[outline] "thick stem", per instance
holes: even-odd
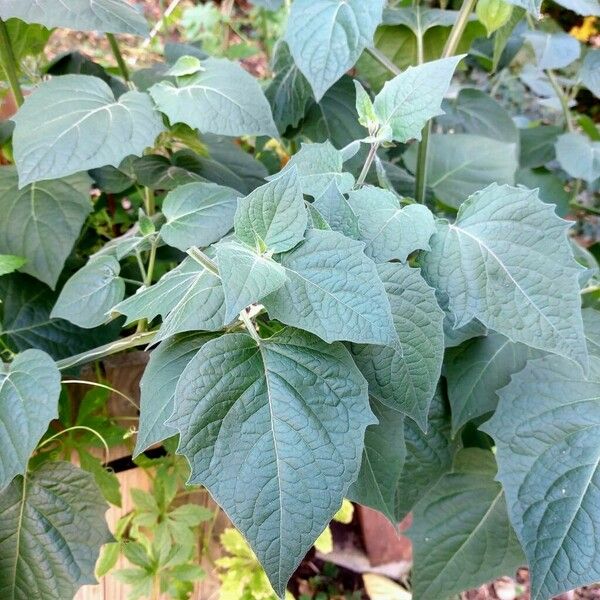
[[[106,35],[110,45],[111,49],[120,71],[123,77],[126,82],[130,82],[130,76],[129,71],[121,52],[117,41],[113,33],[107,33]]]
[[[392,61],[388,59],[386,55],[376,48],[366,48],[366,52],[370,54],[374,58],[383,66],[394,75],[397,75],[401,73],[401,71]]]
[[[428,121],[422,131],[421,141],[419,144],[416,171],[415,200],[420,203],[424,203],[426,190],[427,178],[428,147],[431,128],[431,121]],[[476,0],[463,0],[459,14],[452,28],[443,50],[441,58],[447,58],[455,54],[476,2]]]
[[[248,332],[254,340],[259,344],[261,340],[260,337],[253,322],[248,314],[245,309],[240,312],[240,318],[244,324]]]
[[[156,331],[137,333],[132,335],[76,355],[57,361],[57,365],[60,370],[64,370],[83,365],[88,363],[120,352],[129,349],[151,343],[155,336]]]
[[[575,131],[571,113],[569,106],[569,99],[562,88],[556,77],[555,73],[551,70],[547,70],[546,73],[551,84],[560,102],[567,129],[571,132]]]
[[[4,21],[0,18],[0,55],[3,67],[16,102],[19,107],[24,103],[24,97],[20,85],[17,70],[17,63],[6,25]]]

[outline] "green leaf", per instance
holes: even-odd
[[[58,416],[58,400],[60,392],[60,374],[54,362],[44,351],[31,349],[16,355],[12,363],[3,365],[0,371],[0,422],[3,433],[0,445],[0,490],[6,487],[17,474],[23,474],[26,470],[29,458],[43,434],[45,433],[51,420]]]
[[[5,275],[11,273],[20,268],[28,261],[24,258],[19,256],[3,254],[0,254],[0,276]]]
[[[288,329],[259,344],[246,334],[226,335],[206,343],[185,369],[177,385],[174,415],[168,423],[180,431],[179,451],[187,457],[192,468],[191,482],[204,485],[251,544],[277,593],[281,596],[292,573],[339,508],[350,484],[358,475],[365,428],[374,422],[368,403],[366,382],[354,365],[348,351],[340,344],[329,345],[300,330]],[[244,499],[240,504],[240,489]]]
[[[117,542],[113,542],[104,545],[101,550],[100,555],[95,568],[95,576],[99,579],[103,577],[113,570],[116,565],[121,552],[121,544]]]
[[[316,99],[320,100],[328,89],[347,71],[352,68],[365,48],[372,45],[375,30],[381,21],[385,0],[373,0],[367,3],[360,0],[296,0],[292,6],[285,35],[286,40],[296,63],[311,85]]]
[[[459,12],[457,11],[437,9],[419,5],[386,9],[384,13],[383,25],[403,25],[409,28],[418,37],[423,37],[426,32],[430,29],[437,26],[450,27],[455,23]]]
[[[304,116],[312,97],[310,85],[293,60],[288,45],[281,39],[275,47],[271,68],[274,74],[274,78],[267,88],[265,94],[271,105],[274,121],[282,134],[289,127],[297,127],[300,121]]]
[[[525,14],[525,11],[519,3],[511,0],[506,0],[515,6],[507,23],[497,30],[494,36],[494,42],[492,62],[492,67],[493,73],[497,71],[500,62],[512,36],[516,26],[523,18]]]
[[[600,49],[589,49],[585,55],[582,65],[579,72],[578,76],[583,85],[589,89],[597,98],[600,98]],[[600,7],[599,9],[599,17],[600,15]]]
[[[531,600],[542,600],[576,587],[584,586],[600,579],[600,564],[595,533],[598,527],[598,489],[600,446],[598,439],[600,396],[600,364],[597,358],[593,359],[593,376],[587,381],[571,362],[555,356],[547,356],[528,363],[524,370],[513,376],[511,383],[499,392],[500,400],[495,416],[481,429],[492,435],[496,443],[499,468],[498,478],[505,489],[510,517],[527,557],[531,575]]]
[[[590,308],[586,308],[582,310],[582,314],[587,345],[589,354],[600,358],[600,312]]]
[[[278,256],[278,260],[286,270],[288,280],[283,287],[266,297],[263,302],[271,318],[277,319],[288,325],[301,328],[316,334],[328,343],[339,340],[388,345],[397,343],[389,302],[375,265],[363,252],[364,244],[347,238],[335,231],[308,230],[304,243],[291,251]]]
[[[542,0],[507,0],[509,3],[521,8],[524,9],[535,17],[539,17],[541,8]]]
[[[541,31],[527,31],[524,35],[525,40],[532,46],[536,59],[538,69],[542,70],[555,69],[561,69],[567,66],[579,58],[581,49],[579,41],[574,37],[564,32],[558,33],[549,33]]]
[[[15,58],[17,62],[17,69],[21,68],[19,63],[26,57],[38,55],[42,52],[52,32],[45,27],[39,25],[26,23],[19,19],[15,18],[11,18],[6,21],[6,27]],[[4,68],[3,61],[0,57],[0,66]]]
[[[559,137],[555,145],[557,158],[561,166],[571,177],[583,179],[590,184],[600,177],[600,142],[596,142],[591,140],[585,135],[578,133],[565,133]]]
[[[238,194],[235,190],[212,183],[197,182],[181,186],[168,194],[163,203],[163,212],[167,220],[160,230],[161,237],[169,245],[185,251],[192,246],[206,247],[219,240],[233,227],[233,221],[237,205]]]
[[[184,55],[179,57],[175,63],[165,74],[168,75],[178,77],[183,77],[189,75],[193,75],[204,70],[201,60],[197,56]]]
[[[347,496],[351,500],[379,511],[383,514],[395,525],[395,503],[397,486],[404,463],[406,451],[404,439],[404,416],[400,413],[387,407],[376,400],[371,399],[371,409],[380,423],[368,426],[365,435],[365,445],[359,474],[357,479],[350,487]]]
[[[356,108],[359,119],[359,123],[369,130],[375,129],[379,123],[379,121],[372,102],[371,98],[359,81],[355,80],[354,82],[356,91]]]
[[[478,0],[476,7],[476,13],[479,21],[483,23],[486,28],[489,37],[493,33],[499,29],[509,21],[512,12],[513,6],[509,3],[502,0]]]
[[[63,287],[51,314],[51,318],[62,318],[84,328],[92,328],[105,323],[108,319],[107,314],[113,306],[122,300],[125,294],[125,282],[119,277],[120,266],[117,260],[110,256],[101,256],[92,259],[69,279]]]
[[[562,128],[555,126],[543,126],[531,127],[519,130],[520,144],[520,154],[519,163],[521,168],[531,168],[540,167],[555,159],[555,143],[559,134],[561,133]]]
[[[455,223],[440,222],[431,242],[431,251],[422,257],[423,274],[429,283],[448,297],[450,310],[456,319],[455,327],[460,327],[475,318],[491,329],[503,334],[513,341],[571,358],[585,367],[588,363],[581,320],[578,276],[580,269],[574,259],[566,234],[570,224],[554,215],[553,207],[540,202],[536,191],[493,184],[473,195],[461,206]]]
[[[342,194],[353,188],[355,180],[351,174],[342,172],[344,159],[342,152],[336,149],[328,140],[321,144],[302,144],[300,151],[293,156],[280,173],[287,173],[295,168],[297,169],[301,189],[303,193],[317,198],[322,195],[333,180]],[[278,178],[281,174],[270,177],[271,179]]]
[[[430,151],[428,155],[428,183],[438,199],[450,207],[458,208],[467,197],[493,182],[501,184],[514,184],[515,173],[518,167],[517,158],[517,144],[510,144],[486,137],[464,134],[433,134],[430,138]],[[413,144],[403,156],[409,171],[416,173],[417,147]]]
[[[118,336],[120,329],[120,322],[92,329],[82,329],[62,319],[50,319],[50,313],[56,301],[57,295],[46,286],[25,275],[11,274],[0,279],[0,297],[2,301],[2,338],[13,350],[22,351],[32,347],[43,350],[57,360],[81,353],[114,340]]]
[[[225,242],[217,245],[216,249],[219,272],[222,281],[226,305],[225,322],[232,322],[243,309],[261,300],[267,295],[275,291],[284,285],[287,280],[286,270],[268,256],[258,254],[246,246],[235,242]]]
[[[154,341],[158,342],[178,333],[190,331],[217,331],[223,328],[225,324],[225,306],[224,293],[221,280],[198,264],[194,266],[190,263],[187,281],[182,287],[186,287],[184,292],[163,321]]]
[[[451,442],[450,415],[443,398],[442,391],[439,384],[429,411],[427,434],[423,432],[413,420],[405,419],[404,436],[406,447],[406,452],[404,464],[397,486],[396,503],[396,522],[400,521],[412,510],[414,506],[436,483],[444,474],[450,471],[455,449],[455,445]]]
[[[117,507],[121,507],[122,502],[121,497],[119,480],[114,472],[104,467],[101,461],[79,445],[77,451],[81,468],[86,471],[92,474],[97,485],[106,500]]]
[[[414,509],[413,524],[409,532],[414,547],[413,592],[417,598],[450,598],[466,589],[474,588],[502,575],[514,576],[515,570],[526,562],[516,536],[509,522],[505,497],[501,485],[494,480],[496,469],[493,453],[476,448],[469,448],[458,453],[456,466],[452,473],[446,474]]]
[[[497,391],[509,383],[512,375],[522,370],[530,359],[540,357],[542,353],[523,344],[512,342],[501,334],[492,333],[486,337],[479,337],[471,340],[459,347],[450,349],[447,353],[444,365],[444,374],[447,380],[448,394],[452,412],[452,424],[454,435],[467,422],[494,411],[498,401]]]
[[[201,347],[214,336],[210,334],[194,332],[175,336],[161,343],[150,355],[150,359],[140,382],[141,397],[140,404],[140,416],[137,439],[134,454],[134,458],[151,446],[175,435],[176,431],[164,423],[173,412],[175,389],[182,372]]]
[[[379,276],[383,282],[389,299],[399,344],[392,346],[353,346],[352,350],[357,365],[369,383],[370,394],[385,405],[411,417],[423,430],[427,430],[427,417],[441,369],[444,351],[443,312],[436,302],[434,290],[425,283],[418,269],[395,263],[385,263],[377,266]]]
[[[24,478],[19,475],[0,495],[0,554],[4,559],[0,565],[0,595],[7,600],[47,600],[51,598],[72,598],[79,587],[86,584],[95,584],[94,566],[102,544],[112,541],[104,516],[107,506],[91,475],[66,462],[48,462]]]
[[[359,221],[359,239],[365,242],[365,253],[376,262],[395,260],[406,261],[409,254],[417,250],[429,250],[429,240],[436,230],[434,219],[429,209],[423,205],[412,204],[403,208],[395,193],[372,186],[365,186],[349,193],[348,203]]]
[[[358,219],[344,195],[340,191],[335,181],[332,181],[322,194],[318,196],[311,206],[317,210],[332,230],[341,233],[347,237],[354,239],[359,239]]]
[[[0,10],[0,18],[4,20],[14,17],[18,18],[28,23],[39,23],[49,28],[60,27],[86,31],[97,31],[107,33],[127,33],[145,36],[148,32],[148,27],[141,11],[136,10],[125,0],[71,0],[67,3],[57,3],[53,0],[3,0]]]
[[[515,183],[526,187],[530,189],[534,189],[538,188],[540,200],[546,203],[555,205],[556,214],[564,219],[571,213],[570,200],[570,194],[565,188],[564,182],[556,174],[545,169],[521,169],[516,172]]]
[[[235,215],[235,233],[240,240],[250,246],[262,252],[267,249],[274,252],[281,252],[291,249],[303,239],[308,220],[297,170],[293,168],[286,171],[281,172],[278,177],[258,188],[245,198],[239,200],[237,211]]]
[[[179,79],[176,85],[166,80],[152,86],[149,91],[160,111],[166,114],[172,124],[183,123],[202,132],[233,136],[246,135],[264,135],[277,137],[278,133],[273,120],[270,107],[258,82],[238,64],[225,59],[209,58],[201,63],[204,70],[194,75]]]
[[[166,190],[170,191],[187,184],[200,181],[204,181],[204,178],[196,173],[196,172],[178,164],[178,152],[170,157],[159,155],[147,155],[131,161],[131,170],[135,178],[139,184],[154,190]]]
[[[464,88],[459,93],[455,101],[447,107],[443,106],[448,114],[440,119],[443,123],[447,120],[453,120],[452,126],[455,131],[460,128],[466,133],[490,138],[508,143],[518,143],[519,133],[508,111],[498,102],[490,96],[480,90],[472,88]]]
[[[392,139],[399,142],[406,142],[412,139],[421,140],[421,130],[430,118],[442,114],[441,105],[443,98],[446,93],[456,66],[465,55],[460,55],[426,63],[415,67],[410,67],[386,83],[374,102],[374,108],[381,124],[392,128]]]
[[[66,260],[72,249],[87,215],[91,212],[92,206],[89,198],[90,180],[84,173],[60,180],[32,184],[18,190],[17,172],[13,166],[2,166],[0,170],[0,212],[7,217],[0,220],[0,252],[24,257],[28,260],[20,270],[33,276],[54,288]]]
[[[117,101],[108,85],[99,78],[82,75],[64,75],[43,83],[30,95],[13,119],[16,125],[13,137],[14,153],[21,187],[35,181],[60,178],[81,171],[107,165],[118,167],[122,160],[129,155],[141,155],[146,148],[153,145],[156,137],[163,129],[162,119],[146,93],[131,91],[123,94]]]

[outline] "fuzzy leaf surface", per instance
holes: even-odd
[[[581,318],[578,278],[580,268],[574,259],[566,233],[570,225],[555,215],[553,207],[540,201],[536,191],[493,184],[474,194],[461,206],[455,223],[439,222],[438,231],[431,239],[431,251],[422,257],[424,279],[448,298],[450,311],[456,319],[455,327],[461,327],[475,318],[491,329],[501,333],[513,341],[567,357],[586,367],[588,360]]]
[[[99,78],[83,75],[63,75],[42,83],[27,99],[14,118],[15,128],[13,139],[15,160],[19,176],[20,187],[35,181],[60,178],[82,171],[108,165],[118,167],[124,158],[130,155],[140,156],[146,148],[153,145],[156,137],[164,129],[162,120],[146,93],[131,91],[124,93],[117,101],[109,86]]]
[[[185,369],[177,386],[174,415],[168,423],[181,433],[179,451],[187,457],[192,467],[191,481],[205,486],[250,543],[266,571],[276,592],[281,596],[292,573],[339,508],[350,484],[358,476],[365,428],[375,422],[368,403],[366,382],[354,365],[348,351],[340,344],[329,345],[300,330],[288,329],[259,344],[246,334],[226,335],[206,343]]]

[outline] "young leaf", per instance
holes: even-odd
[[[259,344],[246,334],[226,335],[206,343],[185,369],[177,385],[174,415],[168,423],[181,433],[179,451],[187,457],[192,467],[191,482],[204,485],[249,541],[266,571],[276,592],[281,596],[292,573],[339,508],[350,484],[358,475],[365,427],[375,422],[368,403],[366,382],[354,365],[348,351],[340,344],[327,345],[315,337],[299,330],[288,329]],[[240,503],[241,488],[244,500]]]
[[[69,0],[69,2],[57,2],[53,0],[3,0],[0,6],[0,17],[4,20],[14,17],[18,18],[28,23],[39,23],[49,28],[60,27],[86,31],[96,31],[108,33],[127,33],[145,36],[148,32],[148,27],[141,11],[136,10],[125,0]]]
[[[107,314],[113,306],[122,300],[125,294],[125,282],[119,277],[120,266],[117,260],[110,256],[101,256],[92,259],[66,282],[51,313],[51,318],[62,318],[84,328],[92,328],[105,323],[108,319]]]
[[[478,19],[486,28],[488,37],[508,22],[512,12],[513,6],[509,3],[502,0],[478,0],[476,7],[476,12]]]
[[[331,229],[353,239],[359,239],[359,228],[358,219],[345,197],[340,191],[335,181],[332,181],[322,194],[318,196],[311,206],[316,209],[326,222]]]
[[[395,525],[395,501],[398,482],[404,463],[406,451],[404,439],[404,416],[399,412],[389,408],[372,398],[371,407],[379,423],[368,427],[365,434],[365,445],[359,474],[357,479],[350,487],[347,496],[351,500],[379,511],[383,514]]]
[[[467,422],[494,411],[498,401],[497,391],[509,383],[512,375],[522,370],[530,359],[540,357],[544,353],[519,343],[514,343],[501,334],[491,333],[490,335],[473,339],[459,347],[451,349],[447,352],[444,367],[444,373],[448,386],[448,395],[452,411],[452,423],[454,435]]]
[[[120,507],[122,503],[119,480],[114,472],[106,468],[99,459],[91,454],[81,446],[77,446],[77,452],[79,459],[80,467],[93,475],[94,479],[104,498],[113,505]]]
[[[428,156],[428,186],[432,188],[435,196],[445,204],[457,209],[468,196],[480,190],[491,182],[513,185],[518,164],[517,159],[517,144],[471,134],[433,134],[430,138],[431,150]],[[417,146],[413,144],[403,156],[407,168],[412,172],[416,173],[417,155]]]
[[[13,272],[22,267],[28,260],[19,256],[3,254],[0,254],[0,276],[8,274]]]
[[[514,341],[570,358],[585,367],[588,360],[581,319],[578,277],[580,268],[574,259],[566,234],[569,224],[555,215],[552,206],[543,204],[539,199],[536,191],[493,184],[468,198],[461,207],[455,224],[440,222],[431,242],[431,251],[422,258],[423,274],[430,284],[448,297],[450,310],[456,319],[455,327],[461,327],[476,317],[485,325]]]
[[[412,139],[421,140],[421,130],[430,118],[442,114],[441,105],[443,98],[446,93],[457,64],[465,55],[460,55],[430,62],[414,67],[410,67],[385,84],[382,90],[375,99],[374,108],[381,124],[392,129],[392,139],[399,142],[406,142]]]
[[[359,123],[370,131],[376,128],[379,121],[372,102],[371,98],[359,81],[355,80],[354,82],[356,91],[356,109],[359,119]]]
[[[341,192],[346,193],[353,187],[355,180],[351,174],[342,172],[344,159],[342,152],[336,149],[331,142],[327,141],[321,144],[302,144],[300,151],[292,157],[280,174],[271,177],[271,179],[277,178],[295,168],[297,169],[302,193],[317,198],[322,195],[333,180]]]
[[[54,288],[66,259],[70,253],[87,215],[91,212],[92,206],[89,197],[89,192],[91,181],[85,174],[79,174],[60,180],[32,184],[19,191],[16,169],[11,166],[2,166],[0,170],[0,212],[6,217],[0,220],[0,252],[25,257],[27,261],[20,270],[33,276]]]
[[[99,78],[82,75],[64,75],[43,83],[29,96],[14,118],[15,128],[13,139],[15,160],[19,176],[19,187],[35,181],[60,178],[81,171],[107,165],[118,167],[122,160],[129,155],[141,155],[145,148],[153,145],[156,137],[163,129],[162,121],[147,94],[135,91],[126,92],[117,101],[108,85]]]
[[[501,485],[494,480],[496,466],[493,453],[477,448],[467,448],[458,454],[453,472],[443,476],[436,485],[414,509],[413,524],[409,532],[414,548],[413,591],[415,597],[443,599],[452,597],[464,590],[477,587],[490,580],[503,575],[513,576],[517,568],[525,563],[523,553],[508,518],[506,501]]]
[[[274,121],[282,134],[289,127],[296,127],[305,114],[312,97],[310,85],[293,60],[288,45],[281,39],[275,47],[271,70],[275,73],[273,80],[267,88],[265,94],[271,105]]]
[[[450,415],[445,403],[442,391],[439,384],[429,410],[427,433],[423,432],[419,426],[411,419],[405,419],[404,432],[406,451],[404,465],[398,481],[396,499],[396,522],[400,521],[412,510],[414,506],[436,483],[444,474],[450,471],[456,446],[451,440]]]
[[[494,40],[492,62],[492,71],[496,72],[515,29],[517,25],[523,18],[525,14],[524,3],[517,0],[507,0],[509,3],[514,5],[510,18],[504,25],[497,30],[494,36]]]
[[[1,333],[3,340],[12,350],[21,351],[31,348],[43,350],[57,360],[78,354],[112,341],[118,337],[121,325],[117,322],[93,329],[83,329],[61,319],[51,319],[50,314],[57,297],[48,287],[28,276],[16,273],[0,278],[0,298],[2,298],[2,314]]]
[[[283,287],[262,300],[271,317],[289,325],[310,331],[328,342],[340,340],[387,345],[393,346],[397,341],[388,299],[374,263],[364,254],[364,244],[347,238],[337,232],[312,229],[307,232],[305,241],[294,249],[277,257],[286,272],[288,280]]]
[[[385,263],[377,266],[379,276],[383,282],[389,299],[399,344],[392,346],[353,346],[352,350],[357,365],[369,383],[370,394],[385,405],[414,419],[425,432],[427,428],[427,417],[441,369],[444,351],[443,314],[436,301],[434,290],[427,285],[417,269],[395,263]]]
[[[402,208],[398,197],[392,192],[371,186],[365,186],[349,193],[348,203],[358,218],[359,226],[359,239],[365,242],[365,253],[376,262],[383,262],[396,259],[405,262],[409,254],[417,250],[429,250],[429,240],[436,230],[433,215],[425,205],[412,204]]]
[[[592,359],[592,375],[589,380],[568,361],[556,356],[547,356],[528,363],[524,370],[513,376],[511,383],[499,392],[500,400],[495,416],[482,427],[496,442],[499,470],[498,475],[506,494],[510,517],[527,557],[531,575],[531,600],[543,600],[573,588],[589,584],[600,579],[600,559],[595,532],[598,528],[598,489],[600,446],[598,440],[600,417],[600,363],[596,357]]]
[[[556,143],[556,156],[562,168],[570,175],[575,178],[580,178],[591,184],[600,177],[600,142],[591,140],[585,135],[578,133],[567,133],[560,136]]]
[[[140,405],[140,418],[134,456],[137,456],[151,446],[176,434],[175,430],[164,424],[173,411],[175,390],[179,377],[192,358],[205,343],[215,336],[211,334],[193,332],[175,336],[163,342],[151,353],[149,362],[145,370],[140,383],[141,396]]]
[[[160,111],[166,114],[172,124],[183,123],[204,133],[233,136],[246,135],[257,135],[278,136],[269,105],[258,82],[239,65],[228,60],[219,58],[209,58],[201,62],[203,70],[195,74],[178,80],[177,86],[171,82],[163,81],[154,85],[148,90]]]
[[[193,246],[206,247],[219,240],[233,227],[233,220],[237,206],[238,192],[230,188],[210,183],[197,182],[181,186],[168,194],[163,203],[163,212],[167,220],[160,230],[161,236],[167,244],[184,251]]]
[[[359,0],[296,0],[292,6],[285,37],[296,63],[311,84],[315,97],[319,101],[330,87],[347,71],[353,66],[365,48],[372,45],[375,30],[382,20],[382,12],[385,4],[385,0],[373,0],[366,2]]]
[[[297,169],[293,168],[288,171],[284,171],[276,178],[255,190],[249,195],[239,201],[237,210],[235,214],[235,234],[243,242],[261,252],[267,250],[275,252],[283,252],[296,246],[303,238],[307,225],[307,214],[305,208]]]
[[[258,254],[245,245],[234,242],[223,242],[216,246],[219,274],[222,281],[226,305],[225,322],[232,322],[242,310],[280,288],[287,280],[285,269],[268,256]]]
[[[16,475],[25,473],[30,456],[48,427],[50,421],[58,416],[58,400],[60,392],[60,374],[54,362],[46,353],[36,349],[30,349],[16,355],[12,363],[2,366],[0,373],[0,423],[4,432],[0,441],[0,490],[6,487]]]
[[[66,462],[48,462],[25,477],[18,476],[0,495],[0,555],[4,558],[0,563],[0,596],[10,599],[46,600],[50,598],[72,598],[79,587],[86,584],[95,584],[94,567],[101,545],[112,541],[104,516],[107,506],[91,475]]]

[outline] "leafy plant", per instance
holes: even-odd
[[[173,436],[191,468],[189,483],[204,486],[238,528],[225,533],[224,593],[285,597],[288,580],[347,498],[379,510],[394,523],[412,511],[415,560],[412,582],[415,598],[447,597],[528,564],[533,599],[540,600],[598,579],[597,412],[600,385],[598,247],[585,250],[570,238],[566,214],[576,213],[579,228],[593,227],[600,170],[598,129],[591,118],[573,111],[580,94],[598,94],[597,51],[531,17],[540,14],[540,1],[483,2],[464,0],[459,10],[347,0],[256,1],[259,16],[276,10],[276,24],[290,11],[286,30],[274,49],[270,82],[262,87],[215,37],[218,25],[196,27],[196,12],[215,11],[209,3],[186,15],[185,26],[196,45],[165,45],[165,61],[131,73],[113,34],[145,34],[145,20],[124,0],[96,0],[60,6],[41,0],[7,0],[0,5],[0,64],[19,109],[2,138],[0,253],[2,371],[0,375],[0,594],[7,598],[64,599],[93,579],[93,564],[103,543],[100,575],[112,568],[121,550],[134,566],[117,575],[132,586],[132,598],[162,593],[184,598],[200,576],[195,529],[209,515],[200,507],[174,503],[182,483],[171,443],[151,494],[135,492],[136,509],[121,522],[111,543],[102,516],[105,506],[98,483],[114,503],[103,465],[87,457],[87,443],[124,432],[91,396],[76,413],[60,407],[61,375],[113,354],[151,344],[151,357],[142,379],[135,456]],[[24,70],[21,57],[42,52],[44,28],[59,26],[106,32],[121,78],[85,58]],[[64,462],[50,462],[63,443],[64,458],[74,450],[88,473]],[[596,0],[559,2],[584,14],[599,14]],[[239,14],[233,9],[218,21],[234,29]],[[30,44],[22,36],[34,26]]]

